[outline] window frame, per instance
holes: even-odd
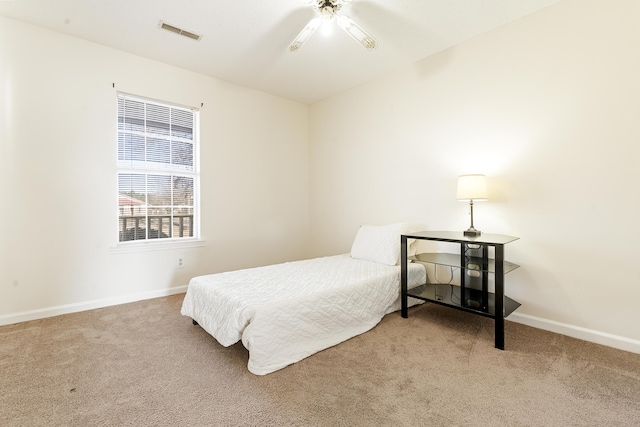
[[[117,252],[134,252],[142,250],[154,250],[204,246],[201,239],[200,186],[200,109],[176,103],[146,97],[123,92],[116,92],[116,135],[115,139],[116,157],[116,169],[115,178],[116,182],[115,223],[114,237],[115,243],[111,248]],[[181,176],[193,178],[193,211],[192,236],[182,237],[149,238],[148,231],[144,239],[120,240],[121,215],[120,194],[119,182],[121,174],[142,174],[148,179],[149,175]],[[191,112],[193,116],[192,143],[193,171],[165,165],[157,168],[149,167],[137,167],[133,161],[129,167],[123,166],[120,157],[120,145],[119,106],[121,99],[127,99],[148,104],[152,104]],[[173,199],[171,205],[171,216],[173,219]],[[144,132],[146,138],[147,133],[146,128]],[[148,210],[144,216],[149,215]]]

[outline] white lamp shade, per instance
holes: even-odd
[[[458,200],[487,200],[487,189],[485,176],[480,174],[471,174],[469,175],[462,175],[458,177],[457,196]]]

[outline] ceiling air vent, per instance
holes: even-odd
[[[198,41],[200,40],[202,36],[179,28],[168,24],[161,21],[160,24],[160,28],[191,39]]]

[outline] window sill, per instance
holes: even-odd
[[[206,241],[198,239],[191,240],[176,240],[157,242],[159,241],[149,241],[121,244],[110,247],[110,254],[119,254],[143,252],[163,250],[171,250],[193,248],[202,247],[206,246]]]

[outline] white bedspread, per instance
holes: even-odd
[[[223,346],[229,346],[240,340],[249,351],[248,370],[254,374],[262,375],[275,371],[317,352],[369,330],[379,323],[383,316],[400,309],[400,266],[390,266],[374,262],[354,259],[347,254],[202,276],[191,279],[180,313],[195,320]],[[409,288],[426,281],[423,265],[409,263],[408,274]]]

